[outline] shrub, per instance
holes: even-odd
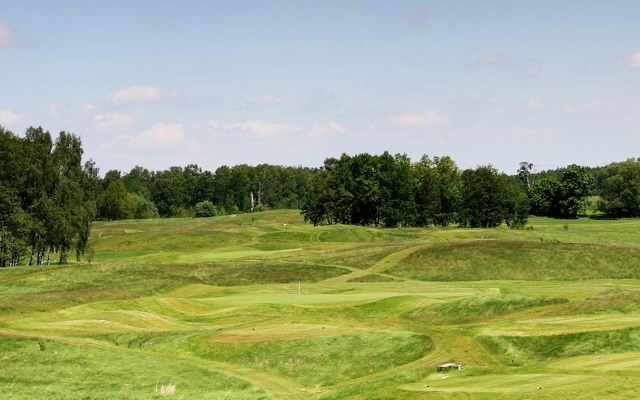
[[[195,209],[195,218],[204,217],[210,217],[215,216],[219,214],[217,208],[212,202],[207,200],[196,204]]]

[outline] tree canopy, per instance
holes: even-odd
[[[60,132],[54,143],[49,132],[40,128],[29,128],[23,139],[0,127],[0,237],[0,267],[19,265],[25,256],[29,255],[29,265],[48,263],[51,253],[57,253],[59,263],[65,263],[70,252],[74,250],[78,258],[87,250],[91,223],[96,216],[95,192],[98,176],[94,163],[89,161],[82,165],[83,152],[80,138],[73,134]]]
[[[431,157],[425,155],[413,163],[406,154],[343,154],[338,158],[327,158],[320,168],[290,167],[269,164],[222,166],[211,172],[193,163],[156,172],[137,165],[128,172],[109,170],[102,178],[93,160],[83,161],[82,143],[78,136],[62,131],[54,138],[45,129],[30,127],[21,138],[0,127],[0,266],[49,263],[53,253],[62,264],[73,250],[78,258],[88,250],[91,222],[97,218],[107,220],[171,217],[202,217],[276,209],[299,209],[305,220],[316,225],[331,224],[353,224],[366,226],[403,227],[447,226],[453,224],[462,226],[491,228],[504,224],[512,228],[525,226],[529,214],[557,218],[575,218],[584,213],[589,195],[600,193],[598,210],[609,218],[640,217],[640,159],[632,159],[598,168],[581,167],[575,164],[554,170],[536,172],[532,163],[523,161],[511,177],[488,165],[462,171],[449,156]]]
[[[604,168],[602,173],[603,181],[603,185],[600,196],[601,198],[597,208],[611,218],[635,218],[640,217],[640,159],[629,159],[623,162],[613,163]]]

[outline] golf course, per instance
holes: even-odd
[[[305,223],[298,210],[281,210],[202,218],[131,220],[93,223],[86,259],[64,265],[4,268],[0,272],[0,399],[322,399],[615,399],[637,397],[640,385],[640,219],[601,220],[589,219],[562,220],[530,217],[525,228],[381,228],[343,225],[315,226]],[[463,368],[438,372],[437,366],[446,363],[459,363]]]

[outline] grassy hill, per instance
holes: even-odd
[[[10,268],[0,272],[0,393],[7,399],[163,399],[549,399],[634,397],[639,389],[640,360],[640,221],[556,220],[533,218],[526,230],[440,228],[418,229],[382,229],[346,226],[315,227],[303,223],[297,211],[279,211],[210,218],[107,222],[95,223],[90,246],[96,251],[92,261],[62,266]],[[437,372],[435,366],[450,360],[463,364],[462,371]]]

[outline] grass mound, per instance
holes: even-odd
[[[486,296],[467,298],[421,308],[412,311],[405,314],[406,317],[415,320],[441,324],[459,324],[480,321],[486,322],[492,318],[505,315],[529,308],[540,307],[548,305],[569,303],[567,299],[561,298],[531,297],[519,295],[502,295],[498,296]]]
[[[588,243],[569,243],[530,241],[491,240],[455,241],[434,244],[411,254],[387,272],[411,279],[439,281],[515,280],[570,280],[593,279],[633,279],[640,278],[640,248],[611,246]]]
[[[64,343],[50,340],[19,339],[0,337],[0,355],[3,364],[11,364],[10,368],[4,370],[0,382],[4,394],[13,399],[25,399],[45,398],[66,400],[79,399],[153,399],[158,382],[175,384],[175,395],[187,398],[210,399],[265,399],[265,393],[252,387],[244,381],[228,377],[208,370],[206,366],[193,362],[174,358],[168,359],[156,354],[148,354],[141,351],[119,352],[108,347],[83,344]]]
[[[533,336],[480,336],[481,342],[494,352],[511,355],[518,354],[537,359],[543,359],[591,354],[632,352],[640,352],[640,327],[615,330],[551,335]]]
[[[612,288],[601,292],[589,298],[582,302],[576,303],[567,311],[574,313],[607,313],[618,312],[624,314],[640,311],[640,290],[628,290],[620,288]]]
[[[348,282],[392,282],[396,280],[390,277],[377,274],[368,274],[366,275],[360,276],[355,278],[349,279]]]
[[[430,338],[426,336],[400,332],[372,332],[326,337],[314,337],[303,339],[234,343],[233,347],[226,343],[212,340],[190,349],[203,358],[240,365],[249,366],[254,369],[272,372],[300,382],[306,386],[329,386],[341,382],[375,373],[416,360],[431,351],[433,344]]]
[[[607,400],[637,397],[640,344],[640,220],[611,221],[530,219],[536,229],[396,228],[304,225],[298,211],[280,211],[208,218],[97,222],[90,243],[96,254],[92,262],[58,266],[5,268],[0,273],[0,392],[12,399],[54,398],[117,399],[191,398],[198,399],[437,399],[462,398],[473,400],[596,398]],[[464,364],[463,370],[438,375],[434,366],[451,359]]]

